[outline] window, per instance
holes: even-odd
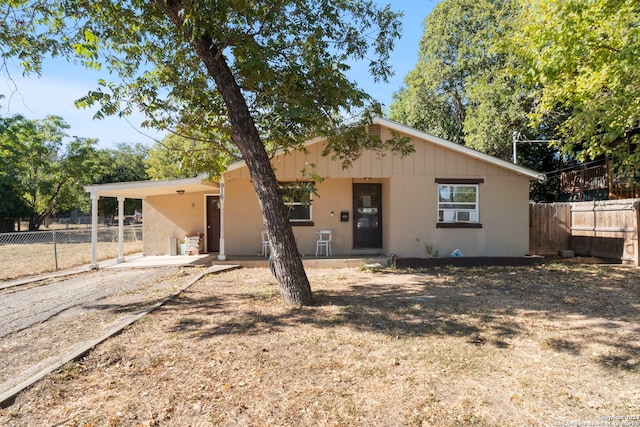
[[[289,210],[289,221],[295,224],[309,224],[312,219],[311,212],[312,214],[311,204],[314,191],[314,182],[284,182],[279,184],[285,206],[287,206]]]
[[[478,205],[478,185],[474,183],[439,183],[438,188],[438,227],[446,227],[447,225],[463,227],[478,228],[482,226],[479,224]]]

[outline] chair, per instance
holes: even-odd
[[[268,232],[264,229],[261,233],[262,247],[262,256],[265,257],[269,257],[270,243],[268,236]]]
[[[318,235],[318,239],[316,243],[316,256],[320,255],[324,247],[326,257],[332,255],[331,248],[332,234],[332,230],[320,230],[315,233]]]

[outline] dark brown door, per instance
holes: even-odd
[[[207,252],[219,252],[220,226],[220,203],[219,196],[207,196]]]
[[[381,184],[353,184],[353,210],[354,214],[353,229],[353,244],[354,248],[382,248],[382,195]]]

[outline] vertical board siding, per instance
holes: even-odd
[[[313,172],[324,178],[376,178],[383,179],[399,175],[432,175],[444,177],[467,177],[506,176],[513,175],[513,171],[508,171],[479,159],[457,152],[422,139],[413,139],[415,153],[404,157],[396,153],[371,151],[366,151],[347,168],[343,168],[339,160],[321,154],[326,141],[319,140],[306,147],[307,151],[303,152],[294,151],[279,154],[270,160],[279,180],[287,181],[298,179],[308,179]],[[225,179],[250,178],[246,165],[231,169],[225,173]],[[383,138],[390,138],[391,134],[383,126],[382,131]],[[302,175],[303,168],[306,172],[306,176]]]
[[[628,264],[640,265],[639,243],[640,199],[590,202],[539,204],[530,205],[530,252],[538,254],[554,254],[563,249],[573,249],[577,255],[593,256],[615,260]]]

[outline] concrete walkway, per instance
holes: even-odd
[[[189,256],[185,255],[170,256],[166,255],[162,256],[144,256],[140,254],[125,256],[124,262],[120,263],[114,263],[110,262],[104,266],[99,263],[100,269],[120,269],[143,268],[168,267],[208,267],[216,264],[217,257],[211,254],[193,255]]]

